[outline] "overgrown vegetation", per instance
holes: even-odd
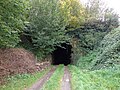
[[[0,48],[11,47],[20,46],[18,47],[23,47],[29,50],[30,50],[38,56],[36,57],[42,58],[49,54],[54,50],[55,50],[55,46],[59,46],[62,44],[60,43],[68,42],[72,42],[73,45],[75,43],[71,41],[73,41],[75,37],[78,41],[77,45],[76,45],[78,49],[74,49],[74,57],[75,57],[80,54],[80,56],[84,55],[88,53],[99,45],[100,42],[107,33],[111,31],[111,29],[118,27],[118,16],[112,9],[108,8],[106,8],[101,0],[90,0],[87,5],[82,5],[82,3],[78,0],[31,0],[33,1],[26,0],[28,1],[22,0],[9,0],[5,1],[1,0],[0,3],[0,31],[1,29],[0,38]],[[76,59],[75,62],[77,61]]]
[[[101,0],[89,0],[88,4],[84,5],[78,0],[0,0],[0,48],[23,47],[33,52],[37,57],[41,58],[45,57],[50,54],[54,51],[56,46],[60,46],[63,43],[69,42],[73,47],[72,52],[73,50],[72,59],[72,64],[76,65],[83,71],[79,71],[78,67],[70,66],[70,68],[72,75],[72,80],[73,90],[120,90],[119,82],[120,84],[120,76],[119,78],[120,72],[119,73],[120,65],[120,28],[116,28],[119,26],[119,16],[115,13],[113,9],[107,8]],[[10,78],[10,83],[0,88],[4,90],[19,90],[23,89],[24,85],[23,84],[27,85],[36,80],[40,74],[36,74],[37,78],[32,75],[24,74],[26,75],[19,75]],[[43,88],[43,89],[48,90],[58,90],[60,85],[60,81],[63,74],[63,66],[60,66],[53,75]],[[86,71],[83,70],[86,69]]]
[[[90,53],[84,56],[80,57],[78,61],[76,62],[76,66],[80,67],[82,69],[90,69],[93,64],[93,60],[96,59],[97,53],[98,52],[90,52]]]
[[[85,11],[85,19],[86,21],[79,26],[80,27],[76,29],[69,32],[67,33],[71,36],[75,38],[75,39],[73,39],[74,41],[76,38],[76,43],[77,42],[73,50],[74,52],[74,64],[78,62],[77,61],[79,58],[80,57],[84,56],[92,51],[93,51],[99,47],[100,43],[103,39],[105,35],[107,35],[110,31],[119,26],[119,19],[118,21],[119,16],[115,13],[113,12],[115,11],[109,8],[106,8],[106,7],[102,1],[103,0],[89,0],[88,4],[86,4]]]
[[[70,71],[72,76],[71,81],[72,86],[72,90],[119,90],[120,88],[120,83],[119,85],[120,81],[120,69],[115,70],[113,69],[100,70],[90,71],[79,69],[78,67],[74,66],[69,66]]]
[[[49,69],[46,69],[46,70],[39,72],[38,72],[34,74],[24,74],[20,75],[19,73],[19,75],[11,76],[8,78],[7,79],[8,83],[4,85],[0,86],[0,90],[25,90],[23,89],[28,88],[38,80],[38,79],[44,75],[45,75],[46,71],[47,73]]]
[[[25,21],[26,21],[27,12],[28,0],[25,1],[25,0],[0,0],[0,48],[13,47],[14,47],[19,43],[20,39],[20,37],[19,37],[21,32],[23,31]]]
[[[67,34],[66,35],[67,31],[73,30],[73,29],[78,27],[82,22],[83,24],[84,19],[84,15],[83,14],[84,10],[82,6],[79,2],[78,0],[70,0],[72,1],[66,0],[65,1],[59,0],[35,0],[31,2],[31,6],[29,20],[30,24],[27,25],[27,29],[24,30],[22,42],[22,43],[26,44],[23,46],[26,46],[27,45],[30,49],[31,50],[40,58],[41,58],[49,54],[54,50],[55,50],[55,46],[60,46],[61,44],[62,43],[70,41],[70,39],[68,35]],[[30,44],[29,45],[27,44],[26,43],[26,42]]]
[[[31,37],[32,42],[33,46],[33,49],[41,56],[48,54],[54,50],[54,46],[56,46],[60,44],[61,43],[65,42],[67,40],[67,36],[65,36],[65,27],[67,23],[67,17],[65,12],[67,11],[65,9],[61,11],[60,4],[58,0],[35,0],[33,1],[32,2],[32,7],[30,13],[30,20],[31,26],[29,27],[31,27],[29,31],[28,32]]]
[[[99,53],[94,61],[95,63],[93,67],[91,68],[94,69],[100,69],[104,68],[115,67],[116,65],[120,65],[120,28],[116,28],[118,29],[113,30],[108,34],[106,35],[102,41],[98,50]]]
[[[95,50],[86,55],[80,57],[76,63],[76,65],[80,67],[85,69],[85,68],[94,70],[99,69],[111,68],[111,67],[113,68],[120,65],[120,56],[119,58],[120,54],[120,49],[119,51],[120,47],[120,28],[116,28],[118,29],[115,29],[108,33],[103,39],[100,43],[99,47]]]

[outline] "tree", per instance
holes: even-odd
[[[106,9],[104,17],[104,22],[106,22],[106,23],[109,28],[110,29],[117,28],[119,25],[119,15],[117,13],[116,14],[112,8],[108,9],[110,8]]]
[[[11,47],[12,47],[16,46],[19,41],[20,41],[19,37],[19,33],[22,32],[24,26],[24,22],[26,19],[25,14],[26,16],[27,1],[21,0],[0,0],[0,48]]]
[[[89,0],[87,4],[86,5],[86,18],[88,21],[93,20],[101,20],[102,19],[104,15],[103,16],[104,12],[104,11],[106,7],[105,7],[103,2],[100,0]]]
[[[65,34],[65,28],[67,24],[67,16],[65,7],[63,10],[60,6],[60,2],[57,0],[33,0],[31,4],[32,6],[30,14],[30,18],[31,28],[27,33],[31,36],[33,47],[35,51],[39,51],[36,53],[39,53],[40,57],[41,57],[53,51],[54,50],[54,46],[60,45],[60,43],[62,43],[66,41],[68,39],[66,35]]]
[[[102,1],[100,0],[89,0],[89,1],[85,7],[84,14],[85,12],[84,16],[84,20],[85,20],[80,26],[73,30],[68,32],[69,35],[74,38],[77,39],[77,44],[75,49],[72,50],[74,50],[74,54],[75,54],[74,58],[77,59],[79,57],[76,55],[80,55],[78,56],[80,57],[87,54],[92,51],[98,48],[100,44],[100,43],[106,34],[107,34],[114,28],[118,27],[119,22],[118,21],[118,15],[112,10],[106,7]],[[74,60],[76,61],[78,60]]]
[[[85,16],[86,14],[86,21],[90,22],[94,21],[99,20],[103,22],[106,22],[106,24],[109,24],[108,27],[111,26],[112,27],[113,25],[113,28],[110,29],[113,29],[115,27],[118,27],[119,22],[118,18],[119,20],[119,17],[117,13],[115,13],[114,9],[106,7],[104,2],[101,0],[89,0],[87,4],[86,5],[86,9],[85,14],[86,12]]]
[[[67,6],[68,21],[68,23],[67,28],[71,30],[72,29],[73,30],[79,27],[80,27],[80,25],[84,23],[85,19],[85,9],[81,3],[80,0],[61,0],[62,4],[62,7],[66,7]]]

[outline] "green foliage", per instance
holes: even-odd
[[[19,33],[23,30],[24,24],[25,19],[26,21],[26,14],[27,10],[26,10],[28,2],[27,4],[27,1],[21,0],[0,0],[0,48],[9,47],[13,47],[20,41],[19,37]]]
[[[85,19],[85,9],[83,5],[81,4],[80,0],[63,0],[62,3],[63,1],[63,5],[67,5],[68,7],[68,11],[67,9],[68,13],[67,13],[69,18],[68,19],[67,31],[68,30],[72,30],[77,28],[81,26],[80,25],[84,23]]]
[[[31,22],[30,30],[26,31],[31,37],[34,50],[35,51],[40,53],[40,57],[41,56],[45,55],[53,51],[54,50],[54,46],[59,45],[61,43],[66,42],[64,41],[68,40],[67,36],[65,36],[65,27],[67,24],[67,20],[66,22],[67,18],[66,20],[67,17],[65,13],[66,10],[62,11],[60,9],[60,4],[58,0],[33,0],[31,5],[32,5],[31,11],[30,14],[30,24]],[[64,11],[64,15],[63,13]]]
[[[120,69],[118,70],[99,70],[91,71],[81,70],[77,67],[73,66],[69,66],[72,78],[71,77],[72,90],[119,90],[120,88],[120,83],[119,85],[120,81]]]
[[[6,79],[8,79],[8,83],[4,85],[2,85],[0,86],[0,90],[24,90],[24,89],[29,87],[37,81],[40,77],[44,76],[46,72],[48,72],[49,69],[45,70],[41,72],[38,72],[34,74],[21,74],[13,76],[11,76],[8,78]]]
[[[72,37],[77,39],[77,43],[75,48],[73,49],[74,53],[74,59],[73,57],[74,61],[74,64],[76,64],[79,58],[80,57],[87,54],[95,49],[96,49],[100,46],[100,42],[103,40],[104,36],[108,34],[111,30],[113,27],[117,27],[117,23],[116,26],[109,22],[109,20],[104,21],[100,20],[96,20],[94,21],[88,21],[90,22],[86,21],[82,26],[81,24],[81,27],[76,29],[72,31],[67,32],[67,34],[71,36]],[[117,17],[117,19],[116,22],[118,19]]]
[[[98,50],[99,50],[99,54],[98,54],[96,59],[94,61],[94,65],[92,69],[98,69],[110,67],[114,67],[115,65],[119,65],[120,63],[120,28],[118,28],[113,30],[108,34],[106,35],[102,41]]]
[[[84,56],[81,56],[77,61],[75,65],[81,68],[82,69],[90,69],[91,65],[91,64],[96,57],[97,56],[97,52],[90,52],[90,53]]]
[[[78,44],[78,48],[81,48],[79,49],[85,53],[86,51],[86,53],[97,48],[104,37],[106,35],[111,31],[111,26],[109,25],[108,24],[106,21],[102,21],[98,20],[96,21],[86,22],[86,23],[79,28],[78,28],[73,31],[68,32],[68,35],[72,36],[73,38],[77,38],[79,43]]]
[[[115,29],[110,32],[106,35],[105,36],[103,39],[99,40],[100,38],[100,37],[98,38],[99,44],[97,44],[96,45],[97,46],[95,52],[90,53],[83,55],[79,55],[80,58],[76,60],[75,60],[74,64],[80,67],[81,68],[86,69],[84,68],[89,69],[98,69],[109,68],[113,68],[120,64],[119,61],[120,63],[120,29],[118,28],[116,29]],[[87,49],[84,44],[83,46]],[[88,42],[88,46],[90,46],[89,44]],[[97,39],[96,36],[95,39]],[[80,48],[79,52],[81,50]],[[90,39],[92,39],[91,37]],[[94,46],[95,44],[93,44]],[[84,49],[83,51],[85,51]]]
[[[74,61],[74,64],[76,64],[79,59],[79,57],[81,57],[87,54],[95,49],[96,49],[98,48],[100,43],[104,37],[110,30],[106,25],[105,22],[99,21],[95,21],[93,22],[85,23],[84,25],[77,29],[76,29],[73,31],[68,32],[68,36],[69,35],[72,37],[77,39],[76,47],[74,48],[73,46],[74,55],[74,59],[73,57]]]

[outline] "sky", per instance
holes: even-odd
[[[103,0],[106,4],[108,7],[113,8],[115,12],[119,14],[120,17],[120,0]],[[84,3],[85,3],[89,0],[79,0],[82,1]]]

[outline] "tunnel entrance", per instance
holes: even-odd
[[[69,44],[64,43],[60,45],[62,46],[61,47],[57,47],[59,46],[55,47],[56,49],[57,50],[53,51],[52,56],[52,63],[53,65],[57,65],[62,64],[67,65],[71,63],[71,56],[72,50],[71,52],[72,46]]]

